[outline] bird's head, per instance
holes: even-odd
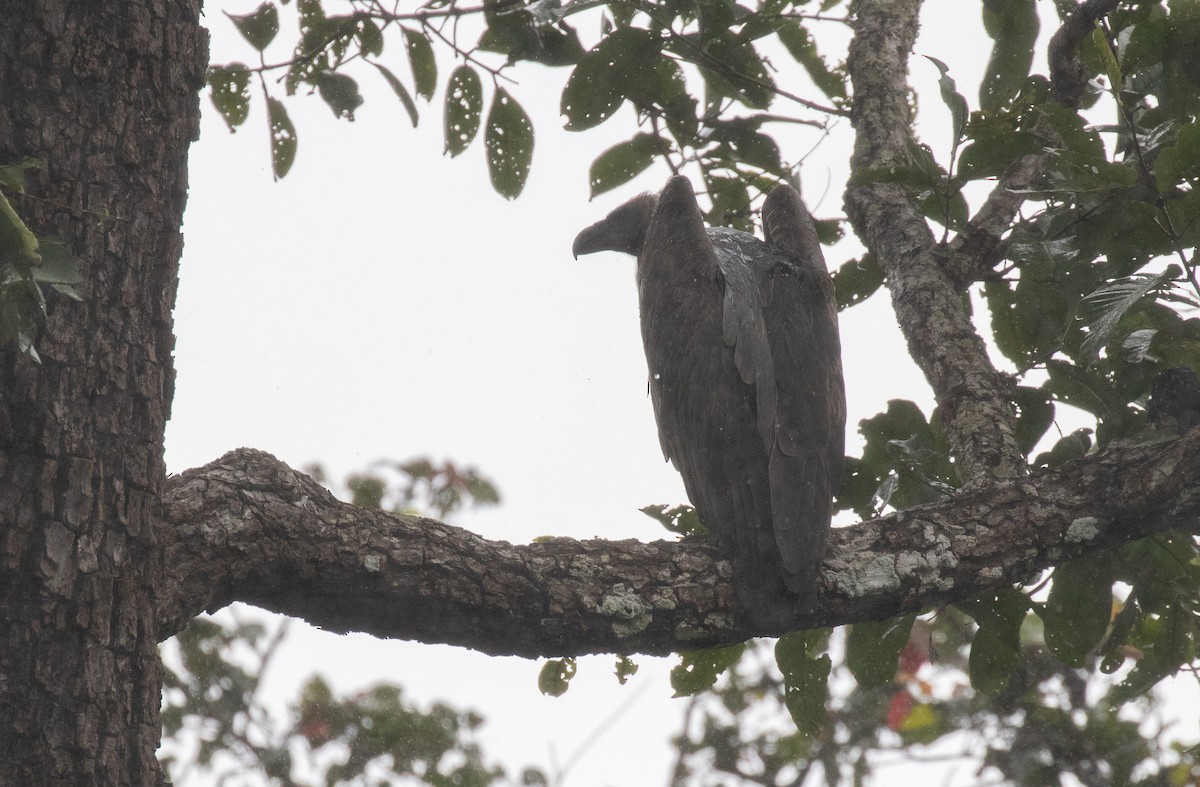
[[[636,256],[640,253],[657,200],[656,195],[645,193],[631,199],[613,210],[603,219],[582,230],[575,238],[572,249],[574,257],[599,251],[610,250],[623,252]]]

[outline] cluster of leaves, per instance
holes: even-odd
[[[589,11],[593,4],[495,0],[467,9],[445,0],[429,0],[407,12],[389,11],[371,0],[351,0],[349,14],[329,15],[320,0],[296,0],[298,38],[286,62],[267,64],[263,54],[280,32],[280,3],[264,2],[253,13],[230,17],[243,37],[258,53],[258,66],[237,62],[211,67],[208,78],[211,99],[232,130],[249,118],[252,77],[257,76],[267,108],[275,176],[284,177],[294,161],[298,138],[283,101],[269,91],[264,74],[281,70],[287,96],[302,88],[318,94],[339,118],[351,119],[363,100],[355,76],[356,60],[370,65],[395,93],[415,127],[420,117],[417,99],[432,100],[440,75],[433,47],[446,46],[459,62],[444,83],[445,150],[454,157],[467,149],[483,125],[489,175],[497,192],[512,199],[522,191],[531,165],[534,145],[533,125],[513,94],[501,84],[510,69],[522,62],[572,69],[561,98],[566,129],[583,131],[605,122],[627,103],[635,112],[640,129],[633,137],[600,153],[588,173],[593,195],[621,186],[661,158],[676,171],[695,164],[711,200],[710,221],[749,227],[749,201],[791,173],[773,137],[763,131],[765,124],[824,124],[822,119],[768,113],[780,96],[807,112],[846,114],[847,74],[824,60],[806,26],[842,1],[825,0],[814,13],[800,13],[789,0],[765,0],[753,11],[727,0],[699,2],[619,3],[584,18],[599,27],[599,43],[587,50],[567,19]],[[765,49],[779,48],[799,65],[825,105],[783,91]],[[491,105],[484,120],[484,76],[491,78]],[[396,76],[403,61],[408,80]]]
[[[16,164],[0,165],[0,344],[15,341],[20,351],[35,360],[40,360],[33,341],[33,321],[36,313],[45,311],[46,303],[42,285],[46,285],[76,300],[80,298],[74,287],[80,280],[77,261],[60,241],[37,235],[22,221],[7,195],[24,193],[26,185],[26,172],[41,169],[44,163],[35,159],[26,159]]]
[[[478,714],[437,703],[422,709],[406,701],[401,687],[380,683],[352,696],[338,696],[321,676],[312,676],[288,708],[289,720],[276,719],[264,702],[260,691],[288,629],[286,619],[269,628],[256,620],[241,620],[235,615],[232,625],[225,626],[210,618],[197,617],[172,642],[166,664],[162,718],[165,744],[162,760],[177,785],[214,777],[220,784],[253,772],[276,784],[385,784],[402,778],[425,784],[470,787],[512,783],[499,766],[487,764],[474,736],[484,720]],[[442,519],[469,504],[488,505],[499,502],[496,487],[474,470],[459,473],[449,461],[438,467],[425,459],[398,463],[378,463],[396,471],[400,478],[394,490],[376,475],[358,474],[345,482],[358,504],[382,508],[385,500],[394,500],[396,509],[412,510],[415,505],[429,506]],[[531,767],[520,776],[523,784],[546,784],[545,776]],[[325,474],[318,466],[309,470],[319,482]]]
[[[1042,636],[1035,617],[1015,616],[1025,623],[1013,644],[1022,655],[1008,679],[985,690],[967,685],[963,676],[974,669],[978,651],[988,649],[971,618],[954,608],[929,617],[860,624],[838,630],[788,635],[777,643],[773,660],[765,643],[757,643],[707,692],[693,696],[682,734],[675,740],[679,753],[673,785],[746,785],[862,783],[872,773],[885,777],[888,767],[923,756],[971,768],[988,783],[1057,786],[1073,777],[1080,784],[1189,785],[1200,775],[1200,748],[1182,746],[1162,729],[1147,731],[1154,704],[1143,697],[1135,713],[1125,713],[1111,681],[1099,697],[1087,670],[1067,665],[1050,653],[1049,635]],[[805,687],[828,680],[847,687],[827,705]],[[827,649],[845,653],[837,664],[821,653]]]
[[[474,467],[461,468],[452,461],[446,460],[439,464],[426,457],[418,457],[401,462],[382,460],[372,463],[368,471],[350,475],[345,482],[350,501],[356,506],[389,510],[396,513],[431,514],[442,520],[466,506],[482,507],[500,504],[500,496],[496,485]],[[305,470],[319,482],[326,483],[326,473],[320,465],[312,465]],[[390,479],[380,471],[390,474]]]
[[[486,763],[473,737],[483,718],[436,702],[426,710],[407,703],[399,686],[381,684],[349,697],[339,697],[319,675],[310,678],[288,711],[292,721],[286,724],[274,718],[261,700],[261,688],[289,625],[284,620],[270,631],[260,623],[237,620],[230,628],[206,618],[196,618],[174,640],[178,666],[166,670],[162,718],[167,745],[162,760],[177,785],[215,776],[219,784],[254,772],[277,784],[383,784],[405,777],[424,784],[478,787],[507,782],[501,768]],[[530,772],[528,783],[538,783],[537,772]]]

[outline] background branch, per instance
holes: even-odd
[[[900,185],[881,176],[909,164],[912,137],[907,74],[907,60],[916,38],[920,0],[862,0],[856,4],[855,36],[848,52],[847,66],[854,88],[852,120],[856,133],[851,179],[845,195],[846,211],[858,235],[884,269],[897,318],[912,356],[932,386],[960,479],[967,487],[1022,474],[1027,466],[1015,434],[1014,414],[1006,396],[1007,380],[993,368],[983,343],[972,324],[956,285],[944,268],[944,258],[926,222]]]
[[[1003,251],[1003,235],[1007,232],[1027,198],[1026,191],[1033,188],[1040,177],[1049,156],[1044,151],[1019,158],[1003,173],[984,204],[970,222],[968,228],[950,243],[949,264],[958,289],[963,290],[994,267]],[[1080,58],[1079,46],[1083,38],[1091,33],[1097,20],[1116,8],[1118,0],[1088,0],[1064,21],[1048,45],[1052,96],[1063,105],[1077,110],[1086,85],[1086,74]],[[1039,134],[1053,138],[1057,136],[1048,123],[1042,121],[1035,126]]]

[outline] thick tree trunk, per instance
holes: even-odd
[[[163,477],[162,440],[173,381],[171,317],[181,245],[179,229],[186,195],[186,154],[198,127],[198,98],[207,51],[197,0],[124,0],[118,3],[0,0],[0,165],[33,156],[46,162],[28,189],[34,198],[13,198],[17,209],[36,232],[61,237],[81,262],[83,302],[53,296],[35,341],[44,363],[38,365],[8,346],[0,348],[0,784],[145,785],[163,781],[154,754],[159,738],[160,681],[153,588],[159,560],[156,535]]]

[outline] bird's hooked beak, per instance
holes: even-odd
[[[577,259],[582,254],[587,254],[602,250],[606,247],[601,243],[604,235],[604,222],[599,222],[582,230],[575,238],[572,248],[573,257]]]
[[[601,251],[617,251],[637,257],[640,253],[656,202],[657,198],[649,194],[642,194],[632,199],[610,212],[606,217],[582,230],[573,241],[572,252],[576,259],[581,255]]]

